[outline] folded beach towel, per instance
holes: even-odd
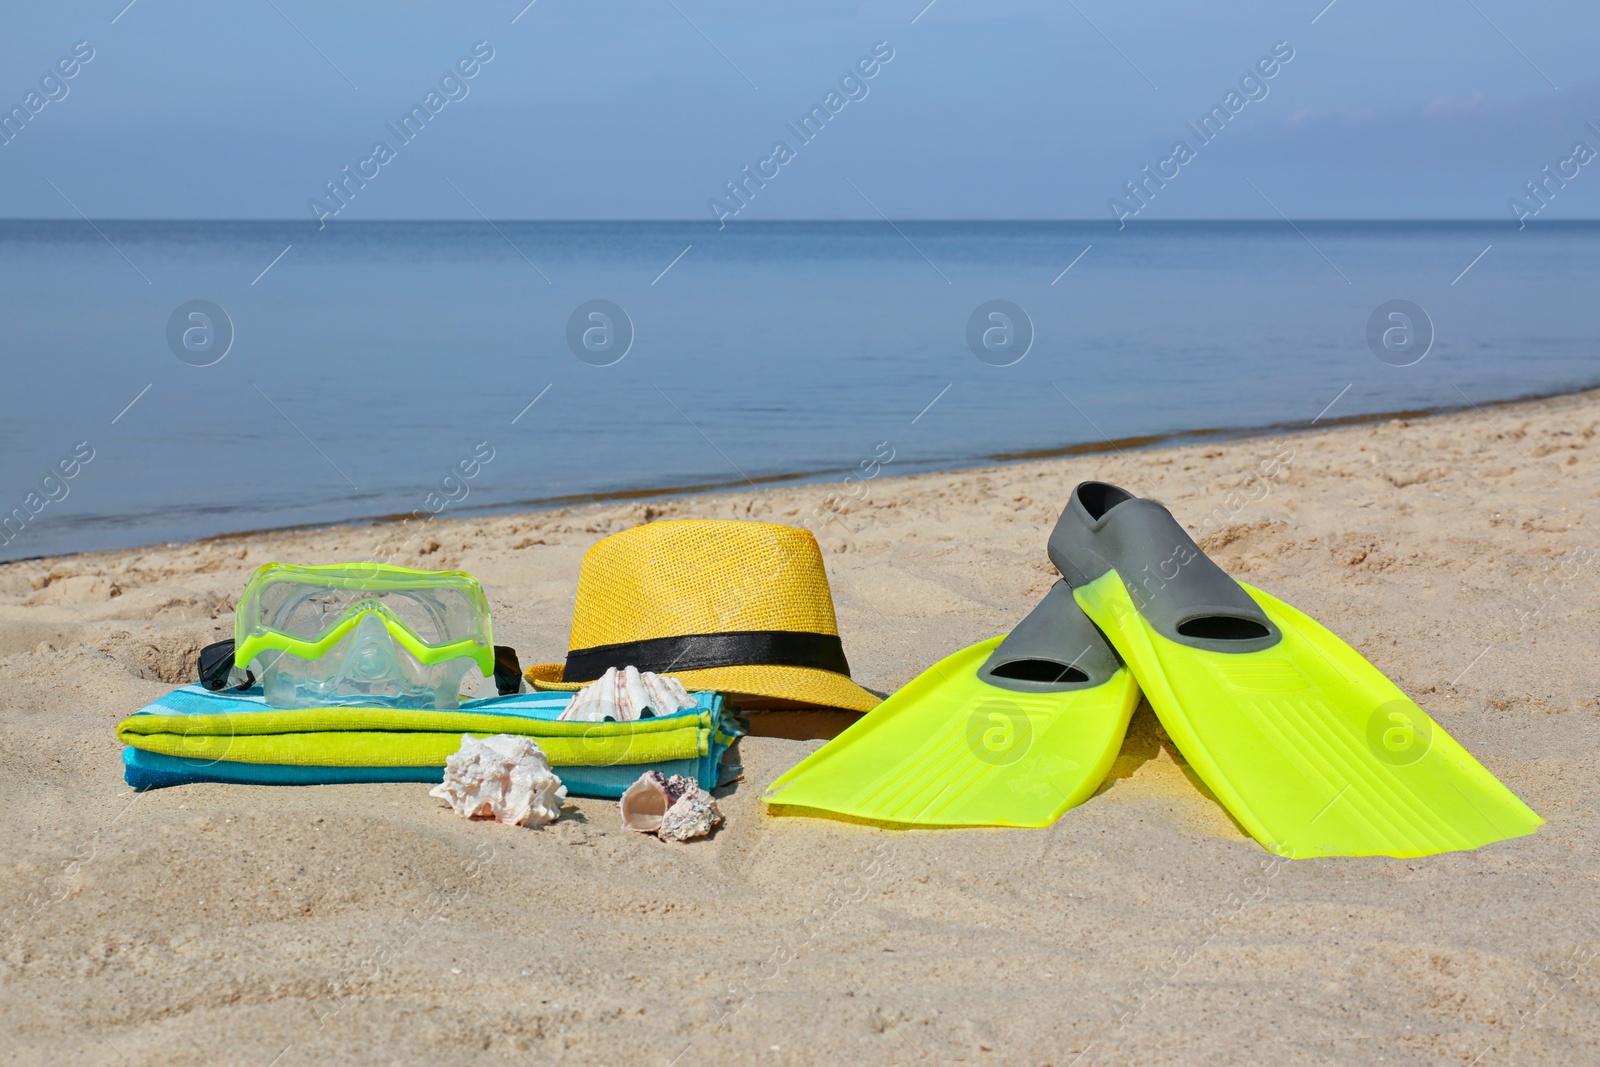
[[[128,746],[122,750],[126,783],[139,791],[193,783],[273,785],[325,785],[363,783],[414,782],[436,784],[442,780],[443,767],[348,767],[260,764],[205,760],[162,755]],[[561,767],[556,770],[570,796],[617,799],[647,769],[655,769],[665,776],[677,774],[694,779],[706,790],[735,780],[740,772],[734,762],[721,758],[725,750],[694,760],[668,761],[646,765],[620,764],[608,767]]]
[[[695,693],[696,706],[671,715],[621,723],[557,722],[571,697],[565,693],[527,693],[467,702],[454,711],[340,707],[280,710],[266,705],[260,690],[212,692],[193,685],[170,693],[119,724],[116,734],[128,747],[124,753],[126,781],[139,790],[196,781],[262,784],[331,784],[356,781],[440,781],[446,758],[458,750],[463,732],[481,737],[501,733],[530,736],[537,741],[573,795],[616,797],[647,768],[690,776],[709,789],[720,783],[724,753],[744,729],[736,717],[726,712],[720,693]]]

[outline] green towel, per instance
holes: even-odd
[[[284,709],[215,714],[135,714],[117,725],[117,737],[125,744],[148,752],[195,759],[285,765],[415,767],[440,766],[459,749],[463,732],[481,737],[504,733],[534,737],[553,767],[655,763],[700,757],[709,753],[715,715],[707,710],[624,723],[588,723],[473,712],[344,708]]]

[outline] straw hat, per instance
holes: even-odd
[[[746,706],[818,706],[868,711],[881,699],[850,680],[820,549],[810,531],[771,523],[719,520],[673,520],[650,523],[606,537],[590,548],[581,565],[566,663],[535,665],[524,671],[529,683],[540,690],[576,690],[612,668],[629,665],[678,678],[689,690],[716,690],[745,697]]]

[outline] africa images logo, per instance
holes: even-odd
[[[73,47],[70,55],[61,56],[38,80],[36,89],[30,89],[24,96],[21,104],[0,112],[0,146],[9,145],[49,104],[63,101],[70,92],[69,81],[78,75],[83,67],[95,58],[95,49],[86,41],[78,41]]]
[[[483,66],[495,59],[495,49],[485,40],[472,45],[471,55],[463,56],[438,79],[436,88],[430,87],[420,103],[415,103],[398,120],[387,123],[386,127],[396,140],[392,146],[388,140],[377,140],[366,158],[359,159],[354,168],[345,163],[338,178],[324,183],[325,199],[314,197],[308,199],[307,206],[322,230],[328,219],[338,216],[367,184],[378,177],[382,168],[398,157],[399,149],[409,144],[420,135],[429,122],[443,111],[449,103],[463,101],[470,92],[469,82],[481,72]]]
[[[1270,92],[1269,82],[1295,57],[1295,50],[1286,40],[1274,43],[1270,54],[1262,56],[1238,79],[1237,88],[1230,88],[1220,103],[1214,105],[1197,120],[1186,123],[1186,130],[1194,135],[1197,144],[1191,146],[1186,137],[1175,141],[1169,156],[1160,160],[1152,167],[1147,163],[1141,170],[1142,177],[1124,183],[1124,192],[1129,201],[1112,197],[1107,200],[1108,209],[1121,228],[1127,219],[1135,216],[1145,209],[1167,182],[1176,179],[1182,172],[1182,168],[1198,157],[1199,150],[1217,138],[1232,119],[1244,111],[1249,103],[1264,100]]]
[[[870,91],[869,82],[896,56],[893,48],[886,40],[874,43],[870,55],[863,56],[837,80],[837,88],[830,88],[820,103],[814,105],[797,120],[785,123],[785,128],[796,140],[792,147],[787,140],[778,140],[773,144],[770,154],[753,165],[744,164],[738,178],[724,182],[726,201],[713,197],[707,199],[707,207],[721,230],[729,219],[743,211],[768,182],[777,178],[782,168],[798,157],[798,151],[818,137],[829,122],[843,111],[849,103],[864,100]]]

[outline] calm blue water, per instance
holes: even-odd
[[[585,494],[731,483],[802,471],[826,481],[892,447],[891,474],[1137,435],[1298,422],[1366,413],[1451,405],[1578,388],[1600,382],[1597,224],[1301,223],[1152,223],[898,223],[739,223],[721,232],[705,223],[414,223],[177,223],[0,222],[0,287],[6,384],[0,428],[0,515],[21,508],[32,517],[0,552],[3,559],[410,512],[425,505],[454,465],[493,450],[447,516],[524,508]],[[1378,360],[1365,341],[1369,315],[1392,298],[1424,307],[1437,335],[1425,359],[1404,368]],[[200,368],[175,357],[165,334],[174,309],[195,298],[215,302],[232,320],[236,337],[222,361]],[[580,361],[567,344],[568,316],[592,298],[620,305],[635,328],[631,350],[610,367]],[[969,315],[993,298],[1019,305],[1034,325],[1032,350],[1010,367],[979,360],[966,341]],[[41,507],[41,479],[83,441],[95,455]]]

